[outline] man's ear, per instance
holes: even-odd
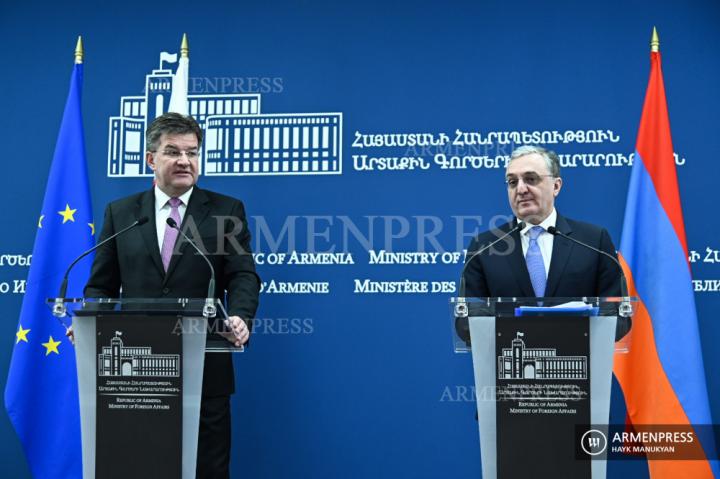
[[[155,160],[153,152],[149,151],[146,151],[146,162],[154,172],[156,168]]]
[[[554,190],[553,192],[555,197],[557,197],[562,187],[562,178],[555,178],[554,185]]]

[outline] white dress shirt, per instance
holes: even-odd
[[[544,230],[538,237],[537,241],[543,258],[546,276],[547,277],[549,271],[552,255],[554,236],[546,231],[551,226],[556,227],[557,213],[553,207],[553,210],[547,218],[537,226],[541,226]],[[534,225],[527,223],[525,228],[520,232],[523,255],[525,257],[529,247],[529,231]]]
[[[168,217],[170,216],[171,208],[169,202],[171,197],[166,194],[157,186],[154,187],[155,197],[155,205],[156,227],[159,251],[162,251],[162,245],[166,229],[168,226],[166,222]],[[188,191],[179,197],[181,203],[178,208],[180,217],[180,223],[182,224],[189,200],[194,188],[192,186]]]

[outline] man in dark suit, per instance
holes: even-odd
[[[543,297],[620,296],[620,271],[612,260],[562,237],[548,233],[548,228],[554,227],[560,232],[615,256],[616,251],[608,232],[602,227],[566,218],[556,212],[554,204],[563,184],[560,174],[559,158],[555,153],[539,146],[521,146],[512,152],[506,171],[506,179],[509,203],[516,218],[494,230],[482,233],[473,239],[468,248],[464,275],[467,297]],[[527,225],[488,250],[476,255],[474,253],[514,228],[521,220]],[[458,333],[463,337],[470,334],[458,323]]]
[[[155,173],[155,185],[153,189],[110,203],[106,209],[100,241],[146,215],[150,221],[120,236],[97,251],[90,277],[85,289],[85,297],[188,298],[206,296],[210,274],[207,264],[178,233],[166,224],[167,217],[172,217],[186,234],[207,252],[216,274],[218,299],[227,295],[228,331],[223,335],[238,347],[247,342],[258,303],[260,281],[256,273],[250,246],[250,237],[243,204],[239,200],[198,188],[198,154],[203,132],[192,117],[169,113],[159,117],[151,124],[146,133],[146,161]],[[234,391],[234,375],[231,354],[206,354],[205,361],[198,450],[197,478],[229,478],[230,436],[230,396]]]

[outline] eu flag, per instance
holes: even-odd
[[[5,392],[5,405],[12,423],[20,439],[31,471],[36,479],[82,478],[81,446],[78,395],[74,348],[65,336],[65,328],[51,313],[44,300],[56,295],[65,270],[73,259],[94,244],[94,230],[88,180],[81,109],[83,66],[80,59],[76,59],[67,100],[48,180],[42,209],[37,220],[37,231]],[[89,274],[91,260],[87,259],[77,265],[70,277],[68,297],[79,297]]]

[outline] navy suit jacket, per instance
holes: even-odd
[[[486,251],[474,257],[472,255],[516,226],[515,220],[498,228],[480,234],[471,241],[466,257],[465,280],[465,297],[535,297],[522,249],[520,232],[516,232]],[[620,296],[620,271],[615,263],[606,257],[560,236],[555,236],[545,292],[545,297],[593,297]],[[558,231],[616,257],[616,250],[607,231],[598,226],[566,218],[558,214],[555,227]],[[456,323],[458,334],[467,341],[469,337],[467,321]],[[629,328],[629,322],[618,321],[618,337],[623,336]]]
[[[531,297],[535,296],[521,246],[520,232],[516,232],[493,247],[470,260],[473,253],[509,231],[518,223],[514,221],[476,236],[470,243],[466,257],[469,262],[465,270],[466,297]],[[545,297],[620,296],[620,273],[616,265],[608,258],[556,235],[553,242],[552,257],[547,280]],[[616,257],[615,248],[608,233],[604,228],[566,218],[557,214],[556,230]]]
[[[106,208],[100,241],[145,216],[149,218],[148,222],[122,235],[98,249],[84,293],[87,298],[115,298],[121,295],[125,298],[205,298],[211,273],[203,258],[185,241],[172,258],[166,274],[162,263],[156,230],[154,189],[111,202]],[[223,300],[227,292],[227,311],[229,315],[237,315],[244,319],[250,329],[258,304],[260,280],[256,273],[250,246],[250,235],[242,202],[230,197],[201,189],[196,186],[189,200],[181,227],[186,234],[197,243],[202,243],[215,270],[216,278],[216,296]],[[206,354],[204,372],[203,395],[208,396],[228,395],[234,392],[234,373],[230,354]]]

